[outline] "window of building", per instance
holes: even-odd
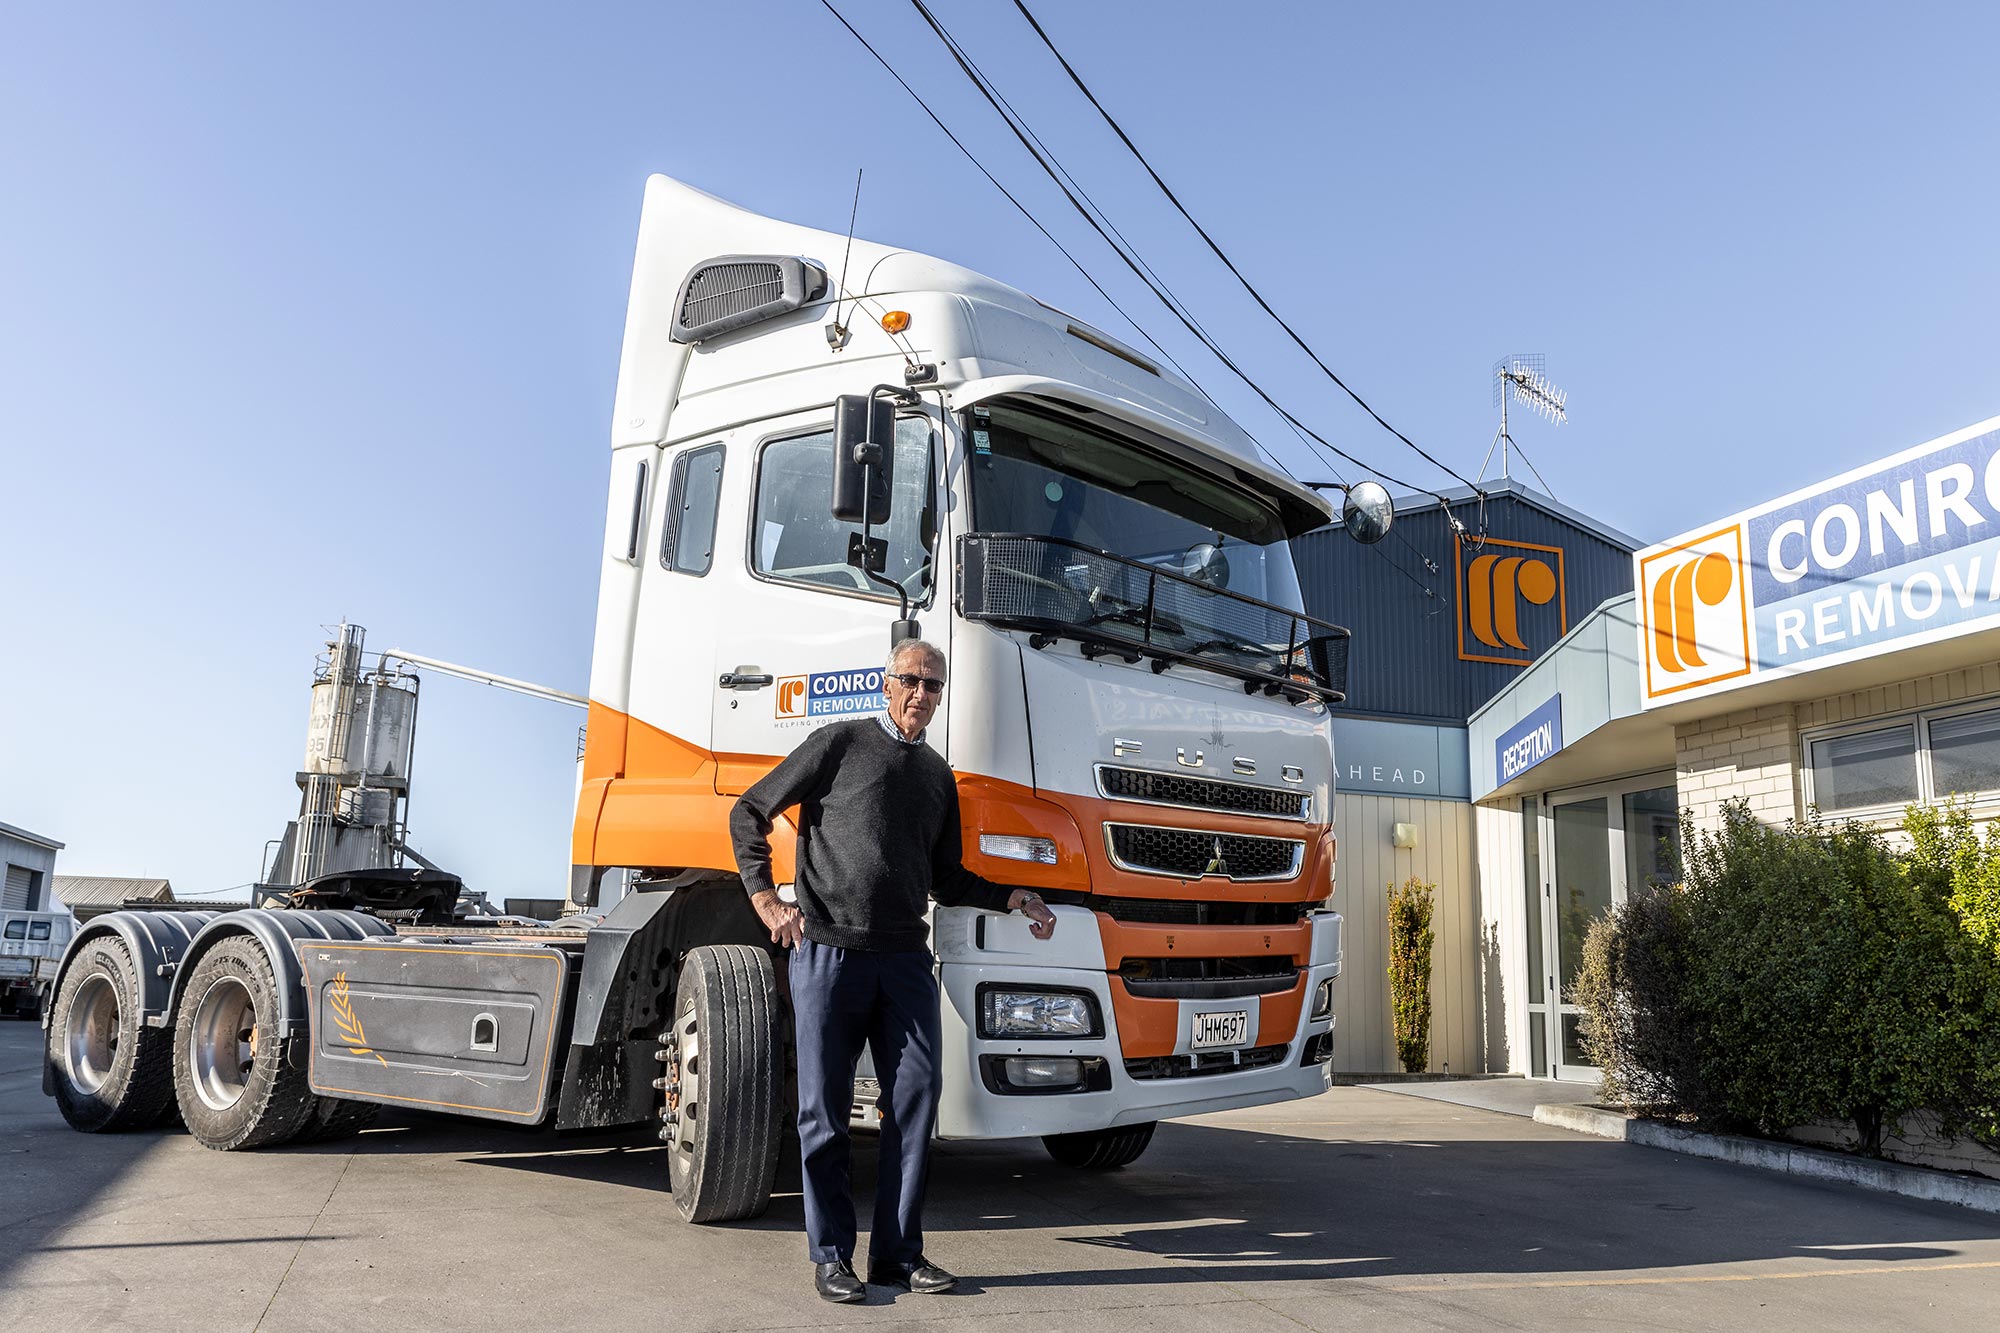
[[[671,570],[700,577],[711,569],[720,495],[724,453],[722,445],[712,445],[684,452],[674,460],[670,480],[667,512],[661,554],[662,565]]]
[[[1927,732],[1934,795],[1973,794],[2000,791],[2000,708],[1928,721]]]
[[[1959,796],[1983,803],[2000,800],[2000,708],[1990,703],[1970,708],[1928,711],[1805,738],[1808,802],[1826,814],[1898,816],[1905,805]]]
[[[758,464],[751,558],[753,571],[762,576],[892,599],[890,591],[847,562],[850,535],[861,532],[861,524],[837,521],[830,516],[833,436],[830,430],[772,441],[763,448]],[[898,420],[893,481],[893,510],[890,523],[873,527],[871,535],[888,543],[885,577],[905,587],[914,605],[927,599],[931,578],[931,556],[924,539],[931,505],[931,431],[927,420],[907,418]]]

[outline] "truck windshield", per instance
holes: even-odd
[[[971,409],[968,424],[973,525],[981,532],[1046,536],[1082,544],[1184,575],[1219,591],[1237,593],[1292,610],[1304,609],[1297,576],[1277,511],[1257,495],[1111,435],[1056,417],[995,404]]]

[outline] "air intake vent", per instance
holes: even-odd
[[[1101,793],[1107,797],[1161,805],[1206,809],[1264,817],[1303,820],[1311,817],[1311,798],[1306,792],[1205,779],[1133,768],[1099,765],[1096,770]]]
[[[1111,860],[1121,869],[1193,880],[1215,874],[1235,881],[1288,880],[1298,877],[1303,864],[1304,841],[1202,831],[1190,829],[1106,823],[1104,827]]]
[[[798,258],[777,256],[723,256],[704,262],[692,271],[680,289],[673,338],[680,343],[697,343],[800,308],[826,294],[827,274],[819,266]]]

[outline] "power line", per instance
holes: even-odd
[[[1432,495],[1442,503],[1447,503],[1446,497],[1433,489],[1398,477],[1375,465],[1369,464],[1335,445],[1307,426],[1285,408],[1266,390],[1236,363],[1182,308],[1172,296],[1151,280],[1139,261],[1111,236],[1090,209],[1086,208],[1064,181],[1063,177],[1035,145],[1030,136],[1002,104],[1002,100],[970,63],[960,47],[920,0],[911,1],[927,24],[945,45],[964,74],[1007,125],[1010,130],[1043,170],[1055,183],[1066,199],[1130,270],[1193,335],[1234,374],[1273,410],[1327,451],[1367,471],[1405,488]],[[937,116],[925,105],[925,110],[937,121]],[[1158,346],[1157,340],[1149,337],[1149,341]],[[984,167],[979,169],[993,179]],[[961,142],[960,149],[970,155]],[[821,0],[830,9],[829,0]],[[1099,285],[1092,279],[1092,286]],[[903,87],[910,89],[905,81]]]
[[[1192,378],[1166,350],[1131,316],[1118,303],[1074,256],[979,160],[951,130],[895,68],[853,26],[828,0],[820,0],[823,6],[902,87],[963,155],[1063,256],[1140,337],[1192,384]]]
[[[1109,126],[1175,208],[1246,291],[1328,378],[1380,425],[1424,459],[1453,478],[1479,492],[1480,488],[1432,455],[1391,424],[1340,377],[1276,310],[1247,278],[1202,225],[1197,222],[1121,126],[1094,95],[1021,0],[1014,0],[1015,6],[1071,80]]]
[[[861,44],[863,49],[876,59],[876,64],[880,64],[901,87],[922,109],[932,124],[936,124],[952,144],[976,169],[1002,194],[1002,198],[1006,198],[1027,221],[1032,226],[1062,254],[1062,258],[1066,258],[1072,267],[1094,288],[1112,309],[1122,316],[1146,343],[1159,352],[1163,359],[1173,366],[1176,371],[1203,396],[1214,403],[1214,396],[1202,387],[1186,369],[1177,362],[1164,346],[1160,346],[1160,341],[1151,334],[1128,312],[1113,298],[1096,279],[1078,258],[1052,234],[1028,208],[1027,204],[1022,204],[1012,191],[1007,188],[986,168],[986,164],[980,161],[976,155],[952,130],[942,119],[918,93],[894,66],[879,52],[869,40],[860,34],[841,12],[835,8],[829,0],[820,0],[822,7],[838,21],[842,27],[846,29],[852,38]],[[1288,410],[1276,402],[1272,396],[1236,364],[1224,350],[1215,344],[1206,331],[1192,318],[1192,314],[1184,314],[1180,308],[1176,308],[1176,301],[1170,292],[1162,292],[1159,287],[1165,284],[1158,286],[1148,279],[1150,268],[1144,272],[1140,272],[1140,265],[1143,260],[1136,260],[1136,256],[1127,256],[1117,243],[1112,241],[1109,236],[1104,236],[1104,228],[1100,228],[1090,213],[1077,203],[1075,198],[1070,198],[1070,203],[1084,214],[1084,219],[1091,224],[1106,241],[1106,244],[1112,244],[1112,248],[1117,251],[1128,267],[1132,269],[1148,287],[1160,300],[1164,304],[1182,321],[1200,342],[1226,366],[1239,378],[1255,392],[1303,440],[1311,440],[1332,456],[1343,458],[1347,462],[1383,478],[1401,486],[1436,496],[1441,504],[1446,504],[1446,516],[1450,517],[1450,507],[1446,501],[1446,497],[1433,490],[1401,478],[1374,466],[1340,448],[1313,430]],[[1424,582],[1409,570],[1391,558],[1385,550],[1378,550],[1377,554],[1386,560],[1405,578],[1410,578],[1410,582],[1414,582],[1428,598],[1436,598],[1436,590]],[[1436,562],[1415,546],[1406,535],[1398,532],[1398,536],[1404,545],[1414,552],[1430,572],[1436,572]],[[940,40],[944,40],[947,46],[954,51],[954,59],[958,54],[958,48],[948,32],[942,32],[942,26],[936,26]],[[1062,188],[1062,179],[1054,177],[1054,172],[1036,153],[1036,160],[1056,181],[1058,188]],[[1282,470],[1286,470],[1286,474],[1290,474],[1290,468],[1286,468],[1278,456],[1266,448],[1265,452]],[[1002,112],[1002,118],[1008,121],[1008,128],[1012,128],[1017,138],[1022,138],[1022,130],[1016,127],[1006,112]],[[973,70],[965,70],[969,78],[974,78],[974,86],[980,86],[980,76],[976,76]],[[1004,98],[1000,98],[997,89],[988,96],[988,103],[997,100],[1004,103]],[[960,64],[960,69],[970,63],[970,58],[964,58]],[[1034,155],[1034,148],[1025,143],[1027,138],[1023,138],[1024,146],[1028,146],[1029,153]],[[986,95],[986,88],[980,88],[981,93]],[[1341,472],[1337,465],[1333,472]],[[1068,195],[1068,188],[1064,188],[1064,194]],[[1078,192],[1082,192],[1082,186],[1078,186]],[[1111,221],[1106,219],[1106,227]],[[995,110],[1000,110],[1000,106],[996,106]],[[1012,106],[1008,106],[1008,110],[1012,110]],[[1027,133],[1032,135],[1032,130]],[[1037,137],[1035,142],[1040,142]],[[1069,172],[1064,172],[1065,177]],[[1122,240],[1122,233],[1119,238]]]

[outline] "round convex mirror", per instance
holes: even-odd
[[[1389,532],[1393,519],[1393,502],[1385,488],[1374,481],[1365,481],[1348,488],[1342,508],[1342,521],[1347,531],[1358,543],[1371,544],[1381,541]]]
[[[1227,557],[1218,545],[1203,542],[1191,546],[1183,553],[1181,573],[1188,579],[1212,588],[1227,588],[1230,570]]]

